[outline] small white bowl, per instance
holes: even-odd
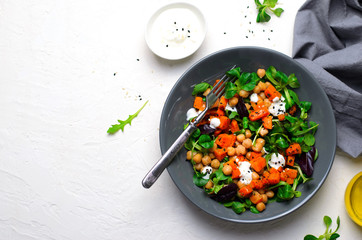
[[[145,33],[145,37],[147,44],[153,53],[164,59],[175,60],[185,58],[193,54],[201,45],[204,40],[206,33],[206,22],[204,17],[200,10],[191,4],[185,3],[173,3],[162,7],[153,14],[147,25]]]

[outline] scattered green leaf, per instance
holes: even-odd
[[[144,105],[134,114],[129,116],[125,121],[119,120],[118,119],[119,124],[112,125],[107,131],[107,133],[112,134],[113,134],[120,130],[124,131],[124,127],[128,124],[131,125],[132,120],[137,117],[141,110],[145,107],[148,102],[147,100]]]

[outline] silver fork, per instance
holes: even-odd
[[[224,94],[225,88],[226,83],[234,79],[231,77],[227,77],[225,74],[220,80],[213,88],[210,92],[206,97],[206,108],[198,115],[194,121],[189,123],[187,127],[176,140],[166,152],[151,169],[146,175],[143,180],[142,184],[144,188],[150,188],[153,184],[158,178],[164,170],[171,162],[180,149],[181,149],[191,135],[197,128],[197,124],[205,117],[206,113],[215,102],[219,98]],[[235,68],[234,65],[231,69]]]

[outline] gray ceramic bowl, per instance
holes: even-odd
[[[288,74],[295,73],[301,85],[296,91],[301,100],[307,100],[312,102],[312,108],[309,115],[310,119],[320,124],[316,136],[316,146],[319,152],[319,157],[315,164],[315,169],[312,181],[299,185],[298,190],[302,192],[302,196],[283,203],[276,202],[268,204],[266,210],[259,214],[253,214],[249,210],[239,215],[208,197],[201,188],[194,185],[192,180],[193,170],[190,164],[186,159],[186,150],[182,149],[168,167],[168,171],[172,179],[181,192],[193,203],[206,212],[216,217],[233,222],[246,223],[260,223],[280,218],[296,210],[308,201],[320,188],[324,182],[332,166],[336,148],[336,124],[331,105],[324,91],[310,72],[292,58],[273,50],[256,47],[237,47],[216,52],[202,59],[188,69],[180,78],[172,89],[163,108],[160,125],[160,143],[162,155],[164,154],[181,132],[186,121],[186,113],[193,103],[192,91],[195,84],[205,80],[212,83],[221,75],[233,65],[240,66],[243,71],[250,72],[255,71],[259,68],[267,68],[271,65]]]

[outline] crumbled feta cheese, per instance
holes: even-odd
[[[211,128],[215,128],[219,127],[221,123],[219,118],[212,118],[210,121],[210,126]]]
[[[236,107],[231,107],[227,102],[226,108],[225,106],[225,110],[236,112],[237,112],[237,111]]]
[[[186,116],[186,120],[188,121],[198,116],[199,113],[197,112],[195,108],[191,108],[187,111]]]
[[[258,99],[258,94],[257,93],[253,93],[250,97],[250,101],[252,102],[256,102],[254,103],[258,102],[259,98]]]
[[[271,115],[272,114],[274,116],[279,116],[277,115],[284,114],[286,112],[285,105],[286,105],[284,101],[283,102],[284,98],[282,96],[282,98],[275,102],[273,101],[278,97],[274,98],[272,103],[271,104],[268,109]]]
[[[279,101],[280,100],[279,97],[275,97],[272,101],[275,103]]]
[[[282,155],[278,153],[277,154],[273,153],[271,156],[271,159],[269,161],[269,166],[273,168],[278,169],[280,167],[284,167],[285,165],[285,160],[283,156],[284,155]]]
[[[252,182],[252,177],[251,164],[247,161],[244,161],[240,162],[238,167],[240,171],[240,181],[244,184],[250,184],[251,180]]]
[[[209,179],[210,175],[212,172],[212,167],[208,166],[205,166],[201,171],[202,174],[206,174],[202,177],[205,179]]]

